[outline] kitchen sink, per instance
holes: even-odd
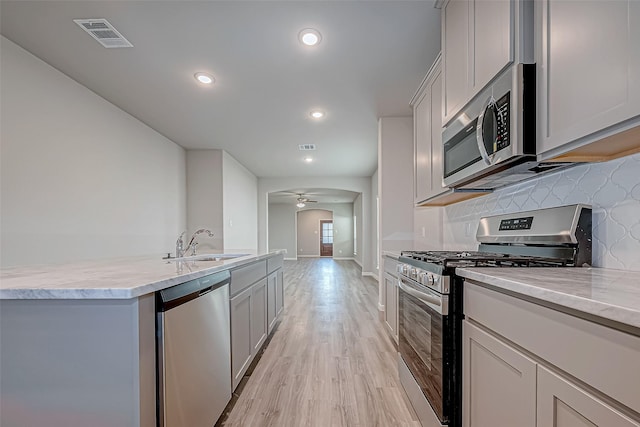
[[[208,254],[201,254],[193,256],[189,256],[178,258],[174,258],[170,261],[192,261],[196,262],[205,261],[222,261],[242,257],[252,255],[248,253],[210,253]]]
[[[191,257],[187,258],[197,261],[219,261],[228,259],[232,259],[252,255],[245,253],[230,253],[228,254],[225,253],[221,254],[206,254],[198,255]]]

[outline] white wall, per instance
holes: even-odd
[[[356,240],[353,244],[353,250],[352,254],[355,261],[362,267],[363,238],[362,215],[363,210],[362,205],[362,196],[358,195],[353,204],[353,212],[355,219],[355,228]],[[375,268],[374,264],[371,265]],[[370,240],[376,240],[374,238]]]
[[[259,235],[258,242],[260,251],[266,250],[269,242],[268,217],[268,194],[272,192],[285,191],[295,188],[305,187],[314,188],[326,188],[339,189],[362,193],[363,206],[362,223],[363,231],[362,235],[363,243],[363,261],[362,270],[363,274],[371,273],[372,269],[371,256],[371,238],[376,235],[371,224],[371,213],[368,207],[371,206],[371,177],[276,177],[274,178],[258,178],[258,214],[259,222],[258,231]]]
[[[371,177],[372,195],[370,203],[370,209],[372,213],[372,228],[371,232],[373,233],[371,241],[371,260],[374,274],[379,277],[379,267],[378,260],[382,258],[380,256],[381,254],[379,244],[379,224],[378,201],[379,197],[378,174],[378,169]]]
[[[226,152],[223,152],[223,197],[222,201],[223,209],[224,247],[225,252],[244,249],[254,250],[258,249],[258,210],[257,187],[257,178],[234,158]]]
[[[75,260],[173,252],[176,237],[186,224],[186,194],[185,153],[182,148],[13,43],[1,37],[1,59],[1,252],[0,262],[2,266],[65,262]]]
[[[214,234],[213,239],[204,234],[200,234],[197,238],[198,245],[197,249],[199,253],[214,252],[219,252],[223,250],[223,244],[225,237],[225,229],[223,225],[223,150],[187,150],[186,154],[187,164],[187,235],[185,239],[185,245],[192,233],[199,229],[204,228],[211,230]]]
[[[297,210],[294,204],[273,203],[268,205],[269,229],[269,250],[282,249],[286,249],[285,259],[296,259],[296,214]]]
[[[413,202],[413,121],[411,117],[384,117],[379,119],[379,148],[378,171],[380,206],[380,250],[385,251],[397,251],[413,248]]]
[[[320,220],[333,220],[333,212],[321,209],[308,209],[297,212],[297,257],[320,257]]]
[[[640,153],[608,162],[582,165],[499,190],[489,195],[446,207],[444,211],[444,241],[446,249],[477,249],[475,235],[480,217],[490,215],[580,203],[590,204],[593,208],[593,265],[607,268],[640,271]]]

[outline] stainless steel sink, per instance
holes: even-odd
[[[193,256],[189,256],[180,258],[174,258],[170,261],[192,261],[196,262],[205,261],[221,261],[252,255],[248,253],[211,253],[209,254],[201,254]]]
[[[251,254],[243,253],[231,253],[227,254],[206,254],[198,255],[191,257],[187,258],[197,261],[219,261],[228,259],[232,259],[247,256]]]

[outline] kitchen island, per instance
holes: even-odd
[[[51,426],[145,426],[156,427],[156,319],[155,292],[191,280],[224,270],[232,270],[281,255],[282,250],[264,254],[255,253],[231,259],[204,261],[190,260],[181,262],[154,257],[128,258],[47,266],[29,266],[4,269],[0,274],[0,426],[44,425]]]

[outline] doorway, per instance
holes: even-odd
[[[320,231],[321,229],[320,238],[320,256],[324,256],[333,257],[333,220],[320,220]]]

